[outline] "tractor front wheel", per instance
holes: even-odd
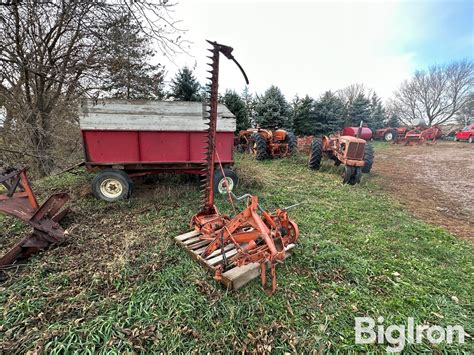
[[[364,160],[365,164],[364,165],[362,168],[362,173],[369,173],[371,170],[373,164],[374,158],[374,152],[373,148],[371,144],[367,144],[365,145]]]
[[[256,133],[254,133],[251,138],[250,143],[250,148],[253,154],[257,160],[264,160],[268,159],[267,144],[267,142],[265,138],[260,135]]]
[[[309,160],[308,164],[310,169],[317,170],[319,170],[321,162],[323,152],[323,148],[322,139],[320,138],[315,138],[312,143],[311,148]]]
[[[354,185],[361,182],[362,170],[360,167],[345,166],[345,169],[343,175],[343,183],[345,184]]]
[[[99,172],[92,181],[92,192],[96,198],[109,202],[114,202],[129,197],[132,191],[133,185],[132,181],[128,175],[124,171],[115,169],[107,169]]]

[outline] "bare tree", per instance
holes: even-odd
[[[444,65],[431,66],[427,71],[417,71],[412,79],[404,82],[396,93],[394,98],[391,102],[394,111],[405,124],[411,124],[415,121],[423,121],[430,126],[437,124],[442,124],[452,119],[468,101],[470,93],[472,93],[474,82],[474,62],[467,60],[463,60]]]
[[[155,3],[118,0],[108,2],[102,1],[84,1],[68,0],[54,1],[25,0],[11,2],[9,6],[1,6],[0,14],[0,99],[7,111],[7,117],[4,123],[0,152],[17,152],[16,157],[23,155],[28,157],[36,173],[42,175],[49,173],[57,162],[57,158],[54,154],[55,148],[68,146],[68,138],[61,133],[70,133],[72,128],[77,129],[76,108],[80,97],[95,90],[103,78],[104,56],[110,25],[126,11],[130,13],[144,35],[152,39],[165,54],[173,54],[181,50],[184,43],[174,21],[170,18],[169,11],[175,5],[163,0]],[[80,135],[76,131],[73,135],[73,144],[77,144]]]
[[[357,97],[361,95],[365,97],[369,98],[373,95],[373,90],[368,88],[362,83],[356,83],[348,86],[342,89],[336,91],[336,95],[347,105],[345,106],[350,106],[354,101]]]
[[[460,124],[464,126],[466,126],[473,122],[474,122],[474,92],[472,92],[471,94],[470,92],[468,99],[456,115],[456,121]]]

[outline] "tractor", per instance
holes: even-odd
[[[323,155],[334,161],[336,166],[339,166],[341,163],[345,165],[343,176],[343,183],[353,185],[360,183],[361,179],[362,173],[369,173],[372,167],[374,158],[374,152],[372,146],[363,139],[357,137],[342,135],[337,133],[331,136],[323,136],[320,138],[315,138],[312,143],[309,161],[309,168],[315,170],[319,169]]]
[[[240,131],[238,137],[238,152],[248,152],[254,155],[257,160],[265,160],[270,158],[283,157],[289,156],[293,154],[297,151],[297,139],[293,133],[282,129],[278,129],[274,131],[258,128],[252,128]]]

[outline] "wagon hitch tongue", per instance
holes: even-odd
[[[221,252],[220,262],[213,267],[216,280],[222,280],[225,271],[231,268],[240,267],[251,264],[259,265],[262,284],[268,295],[276,291],[276,276],[275,265],[285,259],[287,250],[296,242],[299,232],[296,223],[289,219],[287,211],[283,209],[278,209],[272,213],[263,210],[258,204],[258,196],[245,195],[239,198],[229,192],[233,200],[247,202],[246,208],[232,218],[227,216],[221,215],[214,204],[214,174],[216,158],[220,161],[216,149],[219,57],[220,52],[236,63],[248,84],[248,79],[243,69],[233,56],[231,47],[214,42],[208,41],[212,46],[210,60],[210,82],[208,96],[206,104],[207,108],[205,118],[208,122],[207,137],[205,155],[206,162],[203,170],[204,179],[203,184],[203,205],[199,213],[193,216],[191,225],[199,235],[197,244],[201,247],[200,252],[195,252],[201,262],[205,263],[217,253]],[[269,265],[272,277],[271,286],[267,288],[266,269]]]
[[[62,207],[69,201],[69,195],[65,193],[60,193],[54,194],[47,199],[45,203],[39,206],[35,195],[30,185],[24,168],[14,168],[2,166],[0,161],[0,183],[6,191],[0,194],[0,212],[16,217],[30,225],[33,229],[30,235],[24,238],[17,243],[4,255],[0,257],[0,269],[15,263],[18,260],[28,258],[33,254],[53,246],[62,244],[66,239],[65,233],[59,223],[69,210]]]

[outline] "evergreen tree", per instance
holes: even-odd
[[[290,116],[290,106],[279,88],[273,85],[261,96],[257,96],[257,101],[255,106],[256,122],[259,125],[263,128],[283,128],[290,129],[292,128],[292,124]]]
[[[331,91],[326,91],[315,103],[315,123],[313,129],[313,134],[319,135],[320,134],[329,134],[334,132],[343,128],[345,113],[345,106],[343,101]]]
[[[370,108],[371,113],[369,118],[366,122],[369,128],[370,128],[374,131],[385,126],[384,122],[386,121],[386,116],[385,111],[382,105],[381,100],[374,91],[371,99]]]
[[[238,94],[234,91],[227,90],[222,98],[222,101],[227,107],[236,117],[236,131],[244,130],[250,128],[250,122],[247,110],[246,104]]]
[[[314,133],[315,120],[316,120],[314,105],[314,99],[313,99],[307,95],[301,99],[297,95],[294,99],[292,105],[293,128],[295,135],[310,135]]]
[[[370,120],[371,111],[370,102],[363,94],[359,94],[354,100],[350,106],[349,105],[347,119],[345,123],[346,126],[357,126],[360,124],[360,120],[366,122]]]
[[[256,126],[255,115],[255,110],[256,100],[254,96],[250,93],[248,86],[245,86],[245,87],[242,93],[241,97],[245,104],[246,110],[248,115],[249,121],[252,126]]]
[[[400,121],[398,117],[395,113],[392,113],[389,117],[386,123],[386,126],[389,127],[396,128],[400,126]]]
[[[164,87],[164,69],[160,64],[154,65],[149,64],[150,59],[154,56],[155,52],[151,48],[150,40],[141,34],[141,29],[139,24],[132,20],[130,14],[125,14],[112,23],[109,33],[106,45],[108,54],[105,59],[107,74],[102,89],[110,94],[113,98],[134,99],[162,99],[164,96],[163,85]]]
[[[186,66],[179,70],[175,77],[172,81],[170,91],[167,96],[175,99],[173,100],[182,101],[201,101],[202,98],[200,90],[201,90],[201,86],[195,77],[191,69]]]

